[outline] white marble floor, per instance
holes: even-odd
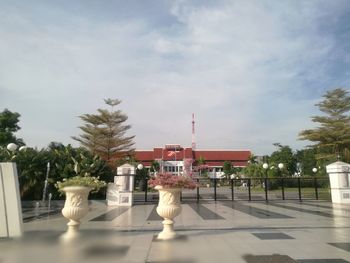
[[[175,220],[179,237],[172,241],[158,241],[155,237],[162,227],[161,221],[154,212],[155,204],[136,205],[128,209],[107,206],[102,201],[92,201],[89,214],[83,220],[80,237],[68,243],[61,243],[60,236],[65,232],[67,220],[59,214],[59,205],[49,213],[43,208],[39,210],[29,209],[24,210],[24,237],[18,240],[10,239],[0,239],[0,263],[31,262],[169,262],[263,262],[300,262],[304,263],[339,262],[350,262],[350,206],[336,205],[326,202],[311,201],[302,203],[296,202],[225,202],[187,203],[182,205],[183,211]]]

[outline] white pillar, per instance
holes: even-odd
[[[22,213],[19,186],[16,164],[14,163],[0,163],[0,237],[17,237],[21,236],[23,232],[23,228]]]
[[[350,203],[350,187],[349,183],[350,169],[350,164],[349,164],[339,161],[336,162],[326,166],[327,173],[329,174],[331,191],[332,201],[334,203]]]
[[[125,164],[117,168],[117,175],[114,179],[114,183],[109,183],[107,190],[107,205],[129,206],[133,206],[133,199],[134,177],[136,172],[135,167],[129,164]]]

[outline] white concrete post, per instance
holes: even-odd
[[[129,164],[125,164],[117,168],[117,175],[114,179],[114,183],[109,183],[107,190],[107,205],[130,206],[132,206],[133,202],[134,177],[136,171],[135,167]]]
[[[334,203],[350,203],[350,187],[349,183],[350,169],[350,164],[349,164],[339,161],[336,162],[326,166],[327,173],[329,174],[331,191],[332,201]]]
[[[16,164],[14,163],[0,163],[0,237],[18,237],[22,235],[23,231],[23,225],[21,204],[17,171]]]

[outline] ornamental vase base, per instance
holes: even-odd
[[[174,230],[174,221],[169,219],[166,219],[162,221],[163,226],[163,230],[157,235],[157,239],[164,240],[174,239],[177,235],[175,231]]]
[[[69,222],[67,224],[68,228],[66,232],[62,237],[64,239],[71,239],[79,236],[80,219],[84,217],[88,212],[88,195],[92,188],[80,186],[71,186],[62,188],[66,195],[66,199],[64,207],[62,210],[62,213],[65,218],[69,219]]]
[[[180,196],[181,192],[181,188],[164,188],[160,186],[156,186],[155,189],[159,191],[159,202],[158,206],[156,210],[159,215],[164,219],[162,222],[163,226],[163,230],[158,234],[157,239],[164,240],[174,239],[176,236],[174,229],[174,222],[173,218],[174,218],[181,213]]]

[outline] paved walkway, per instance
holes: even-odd
[[[92,201],[89,214],[85,217],[81,226],[81,236],[74,241],[67,243],[61,242],[60,237],[65,232],[67,220],[60,214],[60,204],[52,207],[49,212],[47,208],[24,208],[23,213],[25,234],[21,240],[0,239],[0,263],[31,262],[177,262],[183,263],[202,262],[249,262],[291,262],[314,263],[327,262],[331,263],[350,262],[350,205],[333,205],[328,202],[320,202],[310,201],[301,203],[288,201],[282,202],[216,202],[186,203],[182,205],[183,211],[175,220],[178,238],[171,241],[158,241],[155,237],[162,227],[161,220],[155,211],[156,204],[136,205],[130,208],[120,207],[107,207],[104,202]]]

